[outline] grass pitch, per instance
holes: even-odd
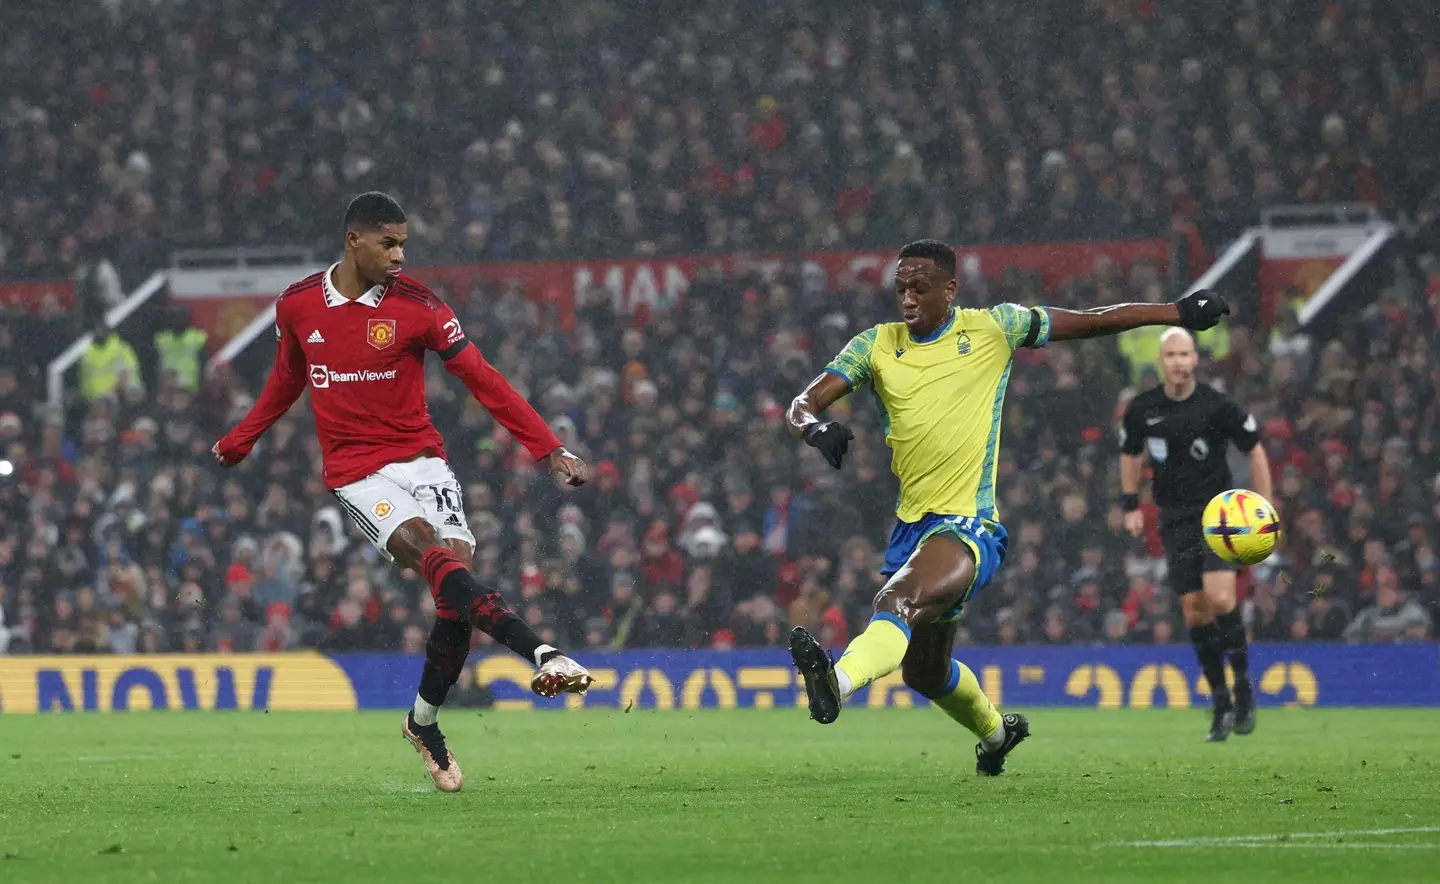
[[[467,777],[459,795],[434,793],[417,757],[399,735],[401,713],[153,713],[0,717],[0,882],[163,882],[574,881],[758,882],[1083,881],[1435,881],[1440,870],[1440,711],[1262,710],[1258,733],[1214,746],[1202,743],[1206,721],[1198,711],[1035,710],[1032,738],[1011,757],[1009,773],[995,780],[974,775],[971,737],[933,710],[851,710],[831,727],[816,726],[795,709],[765,711],[517,713],[450,711],[441,718]]]

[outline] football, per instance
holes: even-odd
[[[1271,555],[1279,539],[1281,530],[1277,512],[1268,500],[1255,492],[1243,489],[1233,489],[1217,494],[1207,505],[1201,518],[1205,539],[1212,551],[1226,561],[1240,565],[1253,565],[1263,561]]]

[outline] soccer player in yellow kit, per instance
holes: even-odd
[[[1124,304],[1079,311],[1003,304],[986,309],[956,307],[955,251],[936,240],[920,240],[901,249],[894,286],[904,322],[882,324],[859,334],[791,404],[786,417],[791,428],[838,470],[853,434],[843,425],[816,416],[852,390],[869,384],[881,409],[894,472],[901,484],[896,521],[881,574],[888,580],[874,600],[874,617],[835,664],[806,629],[796,627],[791,636],[791,656],[805,681],[811,717],[823,724],[835,721],[845,700],[865,685],[900,668],[905,683],[977,735],[977,773],[1001,774],[1007,754],[1030,734],[1024,715],[999,713],[984,694],[973,672],[950,656],[963,603],[989,583],[1005,558],[1007,536],[996,507],[995,482],[1003,401],[1014,351],[1022,347],[1042,347],[1052,341],[1097,337],[1149,325],[1175,325],[1196,330],[1212,328],[1229,309],[1223,298],[1210,291],[1197,291],[1172,304]]]

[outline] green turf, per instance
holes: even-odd
[[[240,881],[323,882],[477,880],[504,882],[641,881],[1007,882],[1281,880],[1435,881],[1440,874],[1440,831],[1271,841],[1253,847],[1109,846],[1112,842],[1440,826],[1440,711],[1265,710],[1257,734],[1214,746],[1201,742],[1205,722],[1198,711],[1039,710],[1032,716],[1035,736],[1011,758],[1010,772],[996,780],[975,777],[971,739],[933,710],[855,710],[825,728],[788,709],[770,711],[519,713],[447,712],[444,722],[467,775],[466,791],[454,796],[432,792],[418,758],[398,735],[400,714],[156,713],[0,717],[0,855],[0,882]]]

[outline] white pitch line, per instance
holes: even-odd
[[[1311,850],[1316,849],[1412,849],[1431,850],[1440,848],[1440,844],[1394,843],[1380,842],[1343,842],[1339,843],[1329,842],[1300,843],[1267,841],[1265,842],[1237,842],[1226,846],[1234,848],[1260,848],[1273,849],[1278,848]]]
[[[1251,846],[1286,846],[1278,843],[1294,839],[1315,839],[1390,835],[1440,832],[1440,826],[1425,826],[1421,827],[1390,828],[1363,830],[1348,830],[1325,832],[1202,837],[1184,839],[1114,842],[1098,845],[1102,847],[1157,847],[1162,848],[1195,847],[1222,845]]]

